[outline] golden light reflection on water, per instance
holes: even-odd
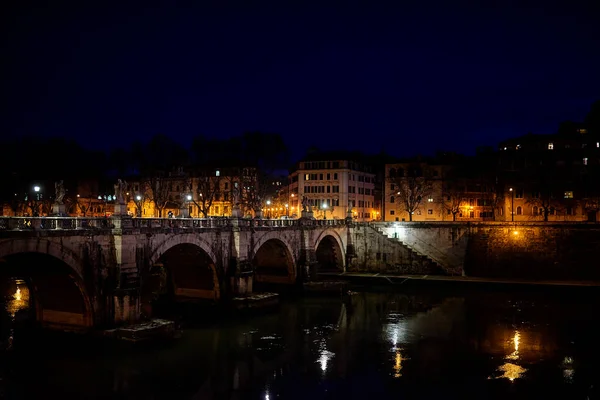
[[[402,372],[401,374],[402,366],[402,362],[404,359],[401,354],[400,350],[396,350],[395,356],[394,373],[394,378],[398,378],[402,377]]]
[[[505,363],[498,368],[498,371],[503,372],[503,375],[499,376],[499,378],[508,378],[511,382],[520,377],[526,372],[526,369],[516,364],[510,363]]]
[[[503,374],[496,378],[505,378],[510,380],[511,382],[521,377],[527,370],[521,366],[515,363],[511,362],[507,362],[500,366],[496,369]],[[506,360],[516,361],[520,359],[519,348],[521,341],[521,334],[519,330],[515,330],[512,340],[514,349],[514,351],[510,354],[505,357]]]
[[[6,305],[6,310],[10,315],[14,323],[17,313],[21,310],[25,310],[29,308],[29,290],[27,286],[24,281],[20,280],[15,281],[16,288],[11,300],[8,301]],[[5,348],[7,349],[11,349],[14,341],[14,329],[11,325],[8,341]]]
[[[8,301],[7,310],[13,319],[19,310],[20,310],[29,308],[29,290],[25,283],[21,281],[16,282],[17,287],[12,300]]]

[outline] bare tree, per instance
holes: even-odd
[[[240,185],[242,186],[240,203],[246,213],[249,211],[255,213],[259,211],[263,208],[263,202],[269,190],[269,181],[267,176],[253,168],[245,168],[240,177]]]
[[[172,191],[172,181],[168,177],[160,176],[153,176],[146,181],[147,188],[150,188],[146,192],[150,198],[149,200],[153,202],[155,207],[158,211],[158,217],[161,218],[163,217],[163,212],[170,200],[170,196]]]
[[[144,207],[147,203],[152,202],[152,191],[150,187],[148,182],[144,182],[140,184],[140,191],[133,194],[132,199],[135,205],[136,211],[136,217],[142,217]]]
[[[16,216],[25,212],[26,212],[27,206],[27,201],[23,199],[23,196],[19,196],[16,192],[14,196],[10,197],[8,201],[5,203],[8,205],[14,216]]]
[[[83,198],[78,195],[75,200],[75,205],[77,209],[81,212],[83,217],[86,217],[87,213],[89,212],[93,202],[91,197],[87,197]]]
[[[412,221],[414,212],[418,210],[423,199],[430,195],[433,190],[433,185],[431,179],[424,174],[421,165],[409,165],[405,175],[390,177],[390,180],[395,184],[398,203],[402,210],[407,212],[409,216],[409,221]]]
[[[463,191],[460,191],[455,185],[451,186],[443,192],[443,198],[442,202],[444,210],[449,211],[452,215],[454,221],[456,221],[456,217],[460,212],[460,208],[462,201]]]
[[[558,204],[554,196],[552,188],[550,186],[542,185],[535,185],[534,188],[533,195],[527,200],[527,204],[533,207],[537,207],[539,215],[543,217],[543,221],[548,222],[549,218],[549,215],[556,211]]]
[[[222,177],[214,175],[214,176],[203,175],[195,179],[196,183],[194,191],[193,189],[192,201],[195,206],[198,207],[199,211],[205,219],[207,217],[214,202],[219,200],[221,195],[221,183],[223,179]]]

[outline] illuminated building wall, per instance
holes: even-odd
[[[429,185],[430,189],[425,191],[425,196],[418,202],[418,206],[413,211],[413,221],[437,221],[452,220],[452,215],[448,215],[444,208],[443,176],[446,167],[441,165],[433,165],[423,162],[407,162],[403,163],[386,164],[385,168],[386,170],[384,186],[385,200],[385,212],[384,221],[409,221],[409,216],[403,201],[406,189],[400,187],[407,179],[412,179],[409,175],[411,170],[420,169],[415,180],[417,186]]]
[[[379,210],[375,208],[375,175],[368,167],[349,160],[328,160],[326,161],[300,161],[297,170],[290,174],[290,184],[289,188],[290,204],[295,213],[299,216],[302,209],[302,197],[306,197],[312,206],[315,218],[323,218],[326,210],[326,218],[344,219],[347,215],[347,210],[351,210],[356,221],[370,221],[376,218]],[[324,210],[323,204],[328,205]]]

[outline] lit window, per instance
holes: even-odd
[[[573,197],[573,192],[571,191],[568,191],[564,192],[564,198],[568,199],[572,199]]]
[[[587,158],[583,158],[583,165],[588,165],[588,158],[586,157]]]
[[[554,147],[552,142],[551,142],[549,143],[548,144],[548,148],[549,150],[553,150]]]
[[[220,175],[220,171],[218,170],[216,170],[216,176],[219,177]]]

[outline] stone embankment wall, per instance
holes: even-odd
[[[428,257],[450,274],[461,272],[468,276],[544,280],[600,280],[600,225],[585,223],[497,223],[493,222],[481,223],[376,223],[372,226],[389,237],[402,243],[417,253]]]
[[[373,226],[365,224],[361,224],[353,228],[351,232],[351,241],[354,251],[348,258],[349,264],[346,269],[349,272],[370,272],[389,273],[412,274],[445,274],[446,272],[430,259],[426,254],[418,253],[403,243],[387,236]]]
[[[465,259],[465,271],[467,275],[475,276],[520,278],[542,280],[600,280],[600,226],[586,223],[572,224],[529,224],[479,225],[472,228]]]

